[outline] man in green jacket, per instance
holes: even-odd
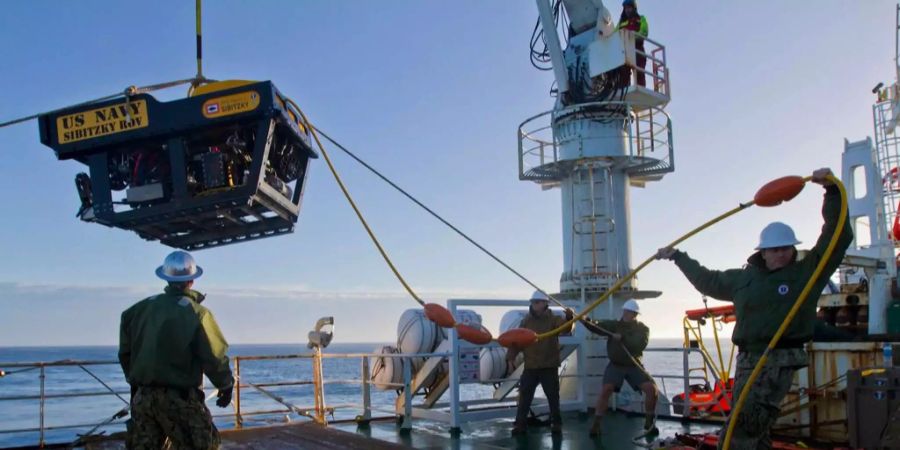
[[[130,449],[161,449],[167,437],[175,449],[217,449],[220,444],[218,432],[204,403],[204,393],[200,388],[204,373],[218,390],[217,405],[224,408],[231,402],[234,380],[226,353],[228,346],[211,312],[200,304],[204,296],[191,289],[194,280],[202,275],[202,268],[196,265],[190,254],[182,251],[175,251],[166,257],[164,264],[156,270],[157,277],[169,282],[164,293],[144,299],[122,313],[118,359],[132,391],[131,406],[131,419],[127,425],[126,447]]]
[[[813,172],[812,180],[825,188],[822,212],[824,219],[822,231],[815,245],[803,259],[798,259],[795,245],[800,243],[789,226],[779,222],[770,223],[761,233],[759,246],[744,268],[719,271],[707,269],[684,253],[671,248],[660,249],[656,258],[673,260],[695,288],[702,293],[716,299],[734,302],[737,322],[731,339],[739,349],[733,399],[737,400],[750,374],[821,260],[836,228],[840,212],[840,192],[827,178],[832,174],[830,169],[824,168]],[[779,415],[781,403],[788,391],[795,371],[809,364],[803,345],[812,340],[818,298],[833,272],[837,269],[853,238],[848,218],[836,246],[802,306],[774,349],[770,353],[762,372],[753,385],[733,432],[731,446],[733,450],[770,448],[769,430]],[[723,444],[726,425],[720,434],[719,445]]]
[[[655,415],[658,393],[655,383],[642,366],[640,358],[649,341],[649,328],[637,319],[640,309],[638,303],[633,299],[627,301],[623,306],[621,320],[607,320],[593,321],[589,319],[582,319],[582,323],[590,332],[607,337],[607,353],[609,360],[603,376],[603,386],[597,400],[594,420],[590,430],[590,436],[600,436],[601,430],[602,418],[608,408],[608,401],[613,392],[618,392],[626,380],[635,391],[639,390],[644,393],[645,419],[644,428],[647,433],[656,432]]]
[[[519,393],[516,418],[512,434],[516,435],[525,433],[527,428],[527,418],[537,385],[540,384],[548,401],[550,411],[551,433],[555,435],[561,434],[562,424],[560,409],[558,368],[561,362],[559,341],[557,335],[539,341],[521,350],[524,354],[524,369],[519,381]],[[530,300],[529,312],[518,327],[532,330],[539,334],[558,328],[575,316],[571,309],[566,308],[566,318],[555,315],[549,308],[549,298],[542,291],[535,291]],[[507,363],[512,366],[520,350],[510,347],[507,351]],[[574,324],[562,333],[569,334]]]

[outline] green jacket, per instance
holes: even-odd
[[[783,321],[821,259],[836,227],[840,210],[840,195],[836,186],[830,186],[826,189],[822,211],[824,222],[821,234],[812,250],[801,260],[796,260],[780,270],[768,271],[759,251],[748,258],[748,264],[743,268],[723,271],[709,270],[679,250],[672,259],[697,290],[716,299],[734,302],[737,321],[731,340],[743,351],[762,352]],[[779,347],[787,348],[798,347],[812,339],[818,299],[829,279],[839,265],[853,238],[849,217],[835,248],[824,269],[798,313],[780,340]]]
[[[645,16],[641,15],[640,16],[620,21],[617,27],[617,31],[624,29],[628,29],[636,32],[640,36],[647,37],[649,29],[647,20]]]
[[[202,374],[206,375],[217,388],[222,389],[232,386],[234,382],[227,355],[228,345],[210,311],[196,302],[203,297],[193,290],[179,291],[167,287],[165,293],[144,299],[124,311],[121,317],[120,340],[118,357],[127,381],[131,386],[160,386],[182,388],[196,388],[202,384]]]
[[[554,336],[549,338],[541,340],[523,349],[525,369],[558,368],[561,362],[560,355],[560,349],[558,336]],[[566,322],[565,318],[553,314],[549,307],[543,313],[536,315],[529,312],[521,322],[519,327],[529,329],[539,334],[552,330],[562,325]],[[517,352],[513,351],[508,354],[511,360],[516,356]],[[571,333],[571,327],[568,331],[562,333]]]
[[[595,321],[585,318],[582,322],[588,330],[596,334],[607,335],[600,328],[613,333],[619,334],[623,337],[620,342],[611,338],[607,340],[607,354],[611,363],[621,366],[634,366],[634,363],[629,356],[629,352],[640,364],[640,359],[649,342],[649,328],[639,321],[603,320]]]

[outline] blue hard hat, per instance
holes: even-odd
[[[625,0],[622,2],[622,6],[631,6],[637,9],[637,4],[636,0]]]

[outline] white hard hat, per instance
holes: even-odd
[[[624,305],[623,306],[623,311],[631,311],[636,313],[640,313],[640,309],[639,305],[637,301],[633,299],[629,299],[631,300],[626,301]]]
[[[548,301],[549,303],[549,298],[544,292],[537,290],[532,294],[532,295],[530,299],[531,302],[540,301]]]
[[[163,264],[156,269],[156,275],[161,279],[172,282],[183,282],[193,280],[200,277],[203,273],[202,268],[196,264],[193,258],[189,253],[182,251],[174,251],[166,257]]]
[[[800,243],[791,227],[781,222],[772,222],[761,231],[759,245],[755,248],[758,250],[781,247],[792,246]]]

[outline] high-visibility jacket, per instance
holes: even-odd
[[[617,31],[624,29],[635,31],[639,35],[643,37],[647,37],[649,29],[647,19],[642,15],[638,15],[640,16],[624,19],[618,24]]]

